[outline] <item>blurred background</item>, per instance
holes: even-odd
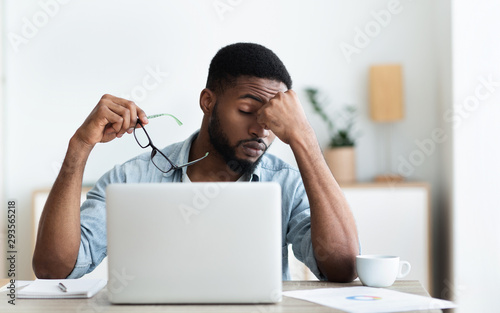
[[[304,89],[310,87],[319,89],[326,100],[325,111],[332,116],[346,104],[356,107],[356,182],[370,182],[385,169],[380,154],[389,153],[391,170],[409,181],[427,182],[431,188],[430,215],[433,296],[453,299],[460,305],[456,312],[494,312],[496,279],[500,279],[500,201],[498,197],[500,113],[500,21],[500,3],[492,0],[467,1],[451,0],[350,0],[276,1],[254,0],[154,1],[124,0],[120,1],[74,0],[2,0],[1,5],[1,154],[1,221],[2,269],[8,270],[5,253],[7,200],[17,201],[17,279],[32,279],[31,260],[33,245],[32,195],[35,190],[48,189],[56,178],[70,138],[105,92],[133,100],[149,114],[166,112],[176,115],[185,125],[165,124],[164,136],[154,135],[156,145],[161,146],[183,140],[200,126],[202,114],[198,104],[200,91],[204,88],[210,60],[221,47],[234,42],[257,42],[273,50],[282,60],[291,74],[294,86],[322,147],[326,148],[329,140],[327,127],[308,102]],[[386,149],[387,129],[369,118],[369,68],[375,64],[398,64],[402,67],[404,118],[391,124],[390,149]],[[130,135],[110,143],[99,145],[93,151],[86,167],[84,184],[91,185],[110,168],[142,152]],[[291,164],[296,164],[287,145],[276,141],[271,151]]]

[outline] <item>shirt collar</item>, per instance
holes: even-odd
[[[189,137],[177,147],[173,151],[170,158],[175,164],[186,164],[189,160],[189,154],[191,147],[192,143],[197,137],[199,133],[199,128]],[[251,179],[248,181],[255,182],[260,181],[261,171],[261,161],[256,167],[251,175]],[[173,175],[175,171],[181,177],[186,174],[187,167],[184,167],[178,170],[169,172],[164,174],[166,177]]]
[[[251,177],[250,181],[253,182],[259,182],[260,180],[261,165],[262,159],[256,167],[254,171],[251,175]]]
[[[189,159],[189,154],[192,142],[198,136],[199,130],[197,130],[190,136],[184,141],[172,145],[164,149],[172,149],[172,151],[168,154],[169,158],[173,163],[178,165],[187,163]],[[187,167],[183,167],[183,168],[176,170],[171,171],[167,173],[163,173],[164,177],[168,177],[175,174],[177,179],[174,178],[174,181],[180,181],[184,170],[185,172]]]

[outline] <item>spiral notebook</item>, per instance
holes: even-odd
[[[37,279],[22,289],[17,292],[18,298],[90,298],[99,292],[106,284],[108,280],[100,279],[64,279],[60,280],[48,279]],[[65,291],[59,287],[59,283],[62,283],[66,289]]]

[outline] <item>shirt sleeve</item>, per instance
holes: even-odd
[[[292,197],[287,198],[291,201],[292,208],[288,225],[287,235],[286,233],[287,242],[292,244],[292,249],[295,256],[298,260],[304,263],[319,280],[327,280],[327,278],[322,274],[317,265],[312,245],[311,234],[310,205],[301,179],[299,179]]]
[[[88,273],[92,272],[101,262],[107,255],[106,209],[105,198],[105,192],[107,185],[111,183],[124,182],[125,176],[121,166],[116,166],[100,178],[94,187],[88,192],[86,202],[85,200],[80,209],[80,222],[81,238],[79,250],[76,262],[73,270],[67,278],[79,278]]]

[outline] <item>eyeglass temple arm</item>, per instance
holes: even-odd
[[[181,165],[179,166],[174,167],[176,168],[180,168],[184,167],[189,166],[200,161],[205,158],[209,155],[209,152],[205,152],[207,153],[202,157],[198,159],[192,161]]]
[[[147,116],[148,121],[150,119],[151,119],[163,116],[169,116],[173,118],[177,123],[180,126],[184,125],[183,124],[180,120],[173,115],[171,114],[164,113],[160,114],[156,114]]]

